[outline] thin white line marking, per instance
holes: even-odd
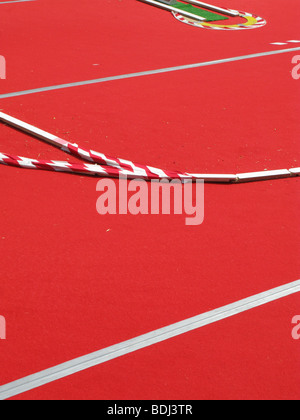
[[[0,400],[4,400],[46,384],[117,358],[186,333],[246,311],[295,293],[300,292],[300,280],[293,282],[284,285],[253,296],[185,320],[132,339],[83,356],[23,378],[9,383],[0,387]]]
[[[284,45],[288,45],[290,43],[300,43],[300,40],[287,40],[289,41],[281,42],[274,42],[270,44],[273,45],[277,45],[281,46]]]
[[[24,2],[35,1],[37,0],[12,0],[8,1],[5,1],[0,3],[0,5],[4,4],[8,4],[19,3]]]
[[[252,54],[211,61],[166,68],[164,68],[140,72],[106,77],[97,79],[83,81],[64,84],[45,87],[21,91],[8,93],[0,95],[0,99],[2,99],[44,92],[68,88],[83,86],[101,83],[119,80],[123,80],[138,77],[161,74],[171,72],[191,69],[209,66],[213,65],[222,64],[239,61],[256,58],[263,57],[292,52],[300,50],[300,47],[295,47],[293,48],[285,49]]]

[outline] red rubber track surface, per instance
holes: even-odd
[[[96,179],[0,166],[0,205],[0,312],[7,322],[7,340],[0,340],[0,385],[117,343],[298,279],[300,270],[299,255],[299,178],[235,185],[205,185],[205,223],[196,227],[187,227],[183,216],[98,215],[96,211]],[[232,173],[299,167],[299,140],[300,82],[291,78],[293,52],[211,66],[1,99],[0,110],[86,148],[158,167],[205,173]],[[223,1],[223,6],[248,11],[265,18],[268,23],[263,29],[226,32],[199,29],[180,23],[167,13],[134,0],[119,1],[105,0],[98,1],[40,0],[1,6],[1,53],[7,60],[7,80],[0,80],[0,94],[155,69],[209,61],[294,47],[298,45],[274,46],[272,42],[299,39],[299,1],[289,1],[290,13],[283,13],[286,2],[234,0]],[[19,395],[13,399],[249,399],[253,398],[300,399],[299,341],[291,339],[292,318],[300,312],[299,293],[289,297]],[[0,151],[33,158],[65,160],[68,156],[52,147],[1,124]]]

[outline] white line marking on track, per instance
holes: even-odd
[[[294,48],[271,51],[240,56],[217,60],[179,66],[146,71],[107,77],[96,79],[83,81],[64,84],[45,87],[21,91],[8,93],[0,95],[0,99],[15,97],[37,93],[39,93],[61,89],[83,86],[107,82],[145,76],[154,75],[177,71],[192,69],[214,65],[227,63],[250,59],[263,57],[286,53],[290,52],[299,51],[300,47],[296,47]]]
[[[44,385],[106,362],[137,351],[139,350],[181,335],[219,321],[274,301],[295,293],[300,292],[300,280],[299,280],[274,288],[267,291],[219,308],[154,331],[135,338],[86,355],[15,381],[9,383],[0,387],[0,400],[4,400]]]
[[[21,3],[23,2],[38,1],[36,0],[11,0],[9,1],[5,1],[0,3],[0,5],[5,4]]]
[[[269,44],[274,45],[279,45],[277,46],[288,45],[290,43],[295,43],[293,44],[300,43],[300,40],[287,40],[289,41],[279,42],[274,42]]]

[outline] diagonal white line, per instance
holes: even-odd
[[[9,1],[5,1],[0,3],[0,5],[5,4],[21,3],[24,2],[35,1],[37,0],[11,0]]]
[[[114,76],[105,77],[97,79],[83,81],[51,86],[38,88],[15,92],[12,92],[0,95],[0,99],[15,97],[37,93],[39,93],[69,88],[89,85],[113,81],[146,76],[191,69],[227,63],[250,59],[269,56],[291,52],[300,50],[300,47],[295,47],[293,48],[286,48],[282,50],[271,51],[246,55],[211,61],[203,62],[172,67],[126,74]]]
[[[300,292],[300,280],[293,282],[284,285],[233,303],[188,319],[137,337],[132,339],[83,356],[12,382],[0,387],[0,400],[4,400],[22,393],[90,368],[125,355],[197,329],[232,316],[249,310],[298,292]]]

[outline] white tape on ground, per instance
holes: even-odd
[[[175,337],[238,314],[282,298],[295,293],[300,292],[300,280],[293,282],[284,285],[250,297],[191,318],[151,332],[132,339],[83,356],[12,382],[0,387],[0,400],[4,400],[49,383],[106,362]]]
[[[0,95],[0,99],[15,97],[37,93],[52,91],[56,90],[96,84],[109,82],[119,80],[123,80],[131,78],[142,77],[152,75],[157,75],[170,72],[192,69],[209,66],[222,64],[251,59],[276,55],[290,52],[299,51],[300,47],[271,51],[240,56],[192,64],[183,65],[179,66],[146,71],[139,72],[107,77],[96,79],[64,84],[38,88],[15,92],[6,93]]]

